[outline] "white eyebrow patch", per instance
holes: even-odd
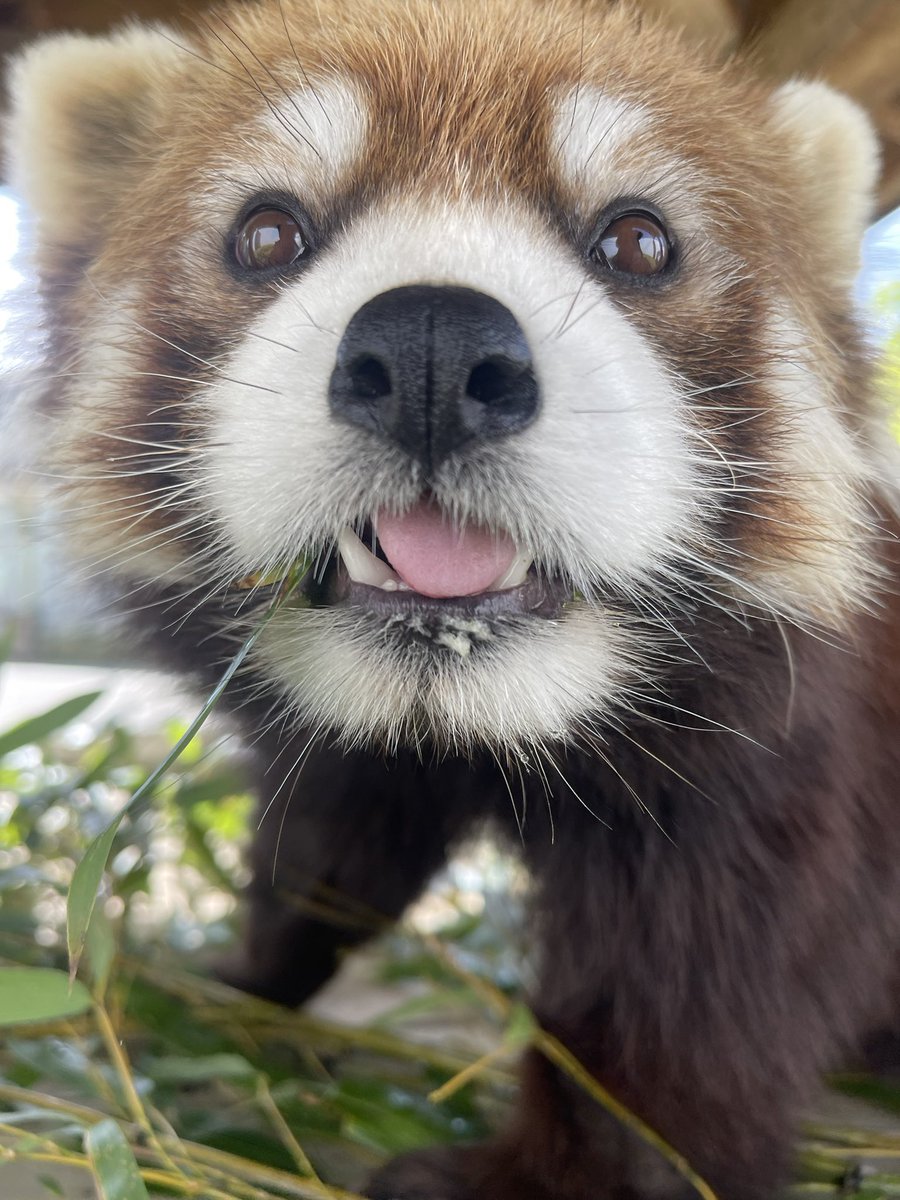
[[[333,76],[325,79],[313,79],[292,93],[268,92],[269,106],[260,101],[260,112],[222,152],[209,176],[205,203],[214,203],[225,214],[237,208],[261,186],[278,189],[324,205],[344,174],[362,154],[369,125],[368,107],[360,88],[350,79]]]
[[[596,87],[578,87],[561,94],[558,100],[552,125],[551,140],[565,182],[579,188],[604,171],[609,161],[620,149],[633,143],[646,133],[652,119],[646,107],[608,94]]]
[[[670,149],[662,133],[663,116],[641,104],[608,94],[596,86],[567,89],[558,96],[551,127],[551,140],[562,185],[570,190],[575,208],[589,215],[618,197],[641,198],[658,206],[682,237],[693,236],[698,244],[712,243],[704,198],[715,185],[692,159]],[[741,268],[741,260],[729,246],[714,246],[720,287],[728,280],[728,273]]]
[[[260,122],[266,134],[277,143],[282,154],[296,155],[319,175],[324,176],[331,182],[358,158],[364,144],[368,126],[367,107],[360,88],[347,78],[331,77],[324,80],[312,80],[293,93],[277,99],[272,97],[273,105],[262,114]]]

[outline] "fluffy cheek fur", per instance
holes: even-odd
[[[393,205],[360,218],[345,237],[261,315],[225,366],[226,381],[204,393],[210,436],[202,455],[198,489],[221,531],[222,567],[234,577],[333,543],[342,524],[363,521],[380,506],[413,503],[424,485],[415,467],[383,444],[331,418],[327,389],[342,331],[362,303],[387,290],[411,283],[455,284],[490,293],[516,314],[531,345],[543,396],[540,418],[528,432],[469,453],[429,482],[441,501],[457,516],[508,528],[541,565],[590,597],[602,588],[635,590],[665,568],[674,548],[691,549],[702,529],[703,458],[676,390],[658,356],[578,263],[522,212]],[[416,741],[429,732],[457,746],[479,739],[508,747],[564,735],[620,698],[630,652],[619,623],[600,607],[573,609],[558,621],[531,620],[475,629],[446,627],[428,647],[396,641],[360,610],[288,614],[267,639],[263,657],[303,719],[338,729],[348,740]],[[518,698],[514,713],[504,699],[511,688]],[[270,389],[254,395],[247,382]]]

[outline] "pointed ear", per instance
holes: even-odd
[[[827,240],[829,263],[842,283],[850,281],[858,270],[861,238],[873,215],[874,192],[880,169],[880,152],[877,136],[869,118],[859,106],[823,83],[793,81],[781,86],[773,95],[775,123],[787,137],[796,167],[807,187],[801,202]]]
[[[88,248],[102,232],[104,222],[117,196],[146,165],[153,148],[153,128],[164,101],[166,80],[177,70],[184,55],[161,28],[133,27],[105,39],[66,34],[38,42],[14,62],[10,75],[11,112],[7,132],[7,148],[10,179],[36,220],[38,244]]]

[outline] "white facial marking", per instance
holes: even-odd
[[[343,525],[366,518],[379,507],[413,502],[421,486],[398,496],[396,455],[331,417],[327,392],[344,328],[362,305],[383,292],[409,284],[459,285],[492,295],[516,316],[531,348],[542,397],[541,417],[527,431],[483,449],[493,467],[482,496],[470,487],[442,497],[463,516],[510,530],[523,556],[536,557],[548,568],[566,570],[581,590],[590,591],[599,581],[633,585],[694,530],[703,499],[697,471],[703,457],[663,362],[606,295],[602,284],[586,279],[582,267],[525,213],[442,207],[430,213],[399,205],[361,217],[335,248],[321,257],[259,317],[223,371],[233,380],[254,379],[273,390],[262,402],[237,384],[222,381],[203,397],[213,431],[206,466],[208,492],[234,550],[230,570],[237,576],[259,568],[261,560],[295,557],[302,545],[337,538]]]
[[[430,482],[438,500],[459,517],[509,531],[524,563],[535,557],[542,571],[561,574],[588,597],[608,583],[637,592],[654,572],[664,572],[673,548],[701,541],[705,503],[703,446],[695,439],[681,395],[658,355],[573,255],[524,210],[396,203],[360,216],[338,242],[281,291],[223,367],[224,378],[199,397],[211,428],[199,485],[224,532],[222,567],[233,578],[298,556],[304,548],[329,546],[385,505],[403,508],[420,498],[422,477],[394,448],[330,416],[328,389],[342,333],[361,306],[381,293],[410,284],[459,285],[494,296],[516,316],[530,345],[543,407],[531,428],[483,447],[461,467],[450,464]],[[479,740],[509,746],[564,735],[615,704],[637,649],[614,613],[573,605],[562,619],[509,620],[499,634],[464,621],[419,630],[431,647],[404,650],[358,611],[321,609],[284,614],[260,644],[268,676],[278,679],[301,719],[333,727],[347,740],[421,738],[428,729],[458,747]],[[261,397],[234,382],[243,378],[272,389]]]
[[[597,87],[583,87],[563,92],[556,101],[551,140],[561,181],[570,189],[574,203],[586,221],[618,198],[627,197],[639,207],[642,200],[657,206],[673,232],[694,242],[693,263],[707,278],[706,287],[721,292],[746,266],[730,244],[714,241],[715,229],[705,197],[709,195],[714,182],[705,177],[698,165],[664,148],[664,125],[649,108],[608,94]]]
[[[561,174],[574,186],[589,184],[608,170],[608,164],[621,148],[626,148],[642,135],[652,117],[645,107],[608,94],[595,87],[572,88],[558,98],[551,139],[557,153]]]
[[[246,199],[265,184],[266,189],[280,189],[297,196],[302,202],[325,204],[344,173],[358,158],[364,146],[369,120],[367,103],[353,80],[333,77],[323,81],[315,81],[275,103],[258,116],[237,145],[226,145],[200,199],[206,216],[214,204],[219,220],[227,225]]]
[[[627,635],[616,620],[600,610],[580,608],[567,615],[564,632],[555,621],[513,622],[492,640],[470,636],[463,644],[464,632],[442,631],[438,650],[417,655],[397,653],[386,638],[375,633],[350,610],[319,609],[298,614],[284,612],[274,619],[259,645],[257,656],[268,676],[279,680],[299,725],[332,731],[348,746],[364,745],[374,738],[389,749],[425,743],[432,734],[447,747],[463,752],[486,744],[503,754],[525,754],[546,742],[576,740],[579,734],[594,732],[594,716],[608,711],[640,666]]]
[[[862,442],[839,417],[823,368],[831,349],[819,346],[813,355],[809,335],[784,301],[771,312],[767,342],[772,351],[767,373],[770,389],[789,434],[769,448],[776,466],[784,472],[787,494],[802,508],[801,527],[785,531],[798,550],[793,560],[761,567],[755,572],[761,587],[773,590],[784,607],[792,604],[828,623],[841,623],[842,615],[858,608],[872,588],[872,570],[869,560],[869,518],[862,496],[876,480],[877,472]]]
[[[358,86],[351,80],[331,77],[320,82],[315,81],[298,89],[294,94],[276,103],[259,119],[262,130],[289,152],[292,158],[299,154],[303,159],[312,156],[312,164],[328,181],[332,181],[356,159],[363,147],[368,125],[368,108]]]

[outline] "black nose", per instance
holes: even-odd
[[[385,292],[362,306],[350,321],[339,346],[330,385],[330,406],[335,417],[376,433],[394,443],[430,470],[467,443],[503,437],[527,427],[536,417],[540,399],[530,351],[524,333],[510,311],[493,298],[470,289],[416,285]]]

